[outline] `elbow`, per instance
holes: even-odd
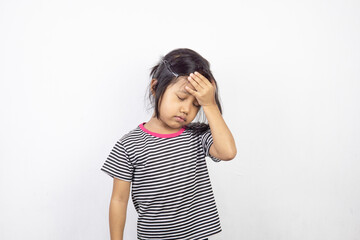
[[[230,150],[231,154],[230,153],[226,160],[228,161],[232,160],[236,157],[237,151],[235,147],[231,152]]]
[[[228,161],[232,160],[236,157],[237,153],[237,151],[235,148],[234,151],[231,151],[231,154],[227,155],[227,157],[222,160]]]
[[[219,151],[214,147],[216,146],[212,146],[212,148],[210,148],[210,154],[215,157],[224,161],[229,161],[235,158],[237,151],[236,147],[228,147],[227,149],[223,149],[220,151]]]

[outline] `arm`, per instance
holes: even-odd
[[[210,154],[215,157],[224,160],[231,160],[236,157],[237,151],[235,141],[220,112],[219,107],[215,104],[211,105],[202,106],[204,111],[210,127],[213,140],[213,143],[210,148]]]
[[[118,179],[114,177],[113,186],[113,190],[110,203],[109,212],[109,223],[111,240],[123,240],[123,234],[125,225],[128,201],[130,192],[130,188],[131,182],[126,181]]]
[[[198,72],[190,74],[188,78],[189,82],[193,85],[196,91],[186,86],[186,90],[192,94],[203,108],[211,130],[211,134],[213,139],[213,143],[209,149],[210,155],[223,160],[230,160],[235,157],[237,152],[234,139],[222,116],[215,99],[216,84],[214,78],[210,81]]]

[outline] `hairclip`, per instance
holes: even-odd
[[[173,72],[170,67],[170,63],[166,60],[161,59],[163,60],[162,61],[168,70],[169,71],[176,77],[180,76],[178,74]]]

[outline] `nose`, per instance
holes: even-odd
[[[180,109],[182,113],[187,114],[189,113],[191,106],[191,102],[187,101],[185,101],[181,104],[181,108]]]

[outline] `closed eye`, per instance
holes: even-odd
[[[193,104],[195,107],[199,108],[201,106],[199,105]],[[181,98],[178,96],[177,95],[178,99],[180,99],[182,101],[186,98]]]

